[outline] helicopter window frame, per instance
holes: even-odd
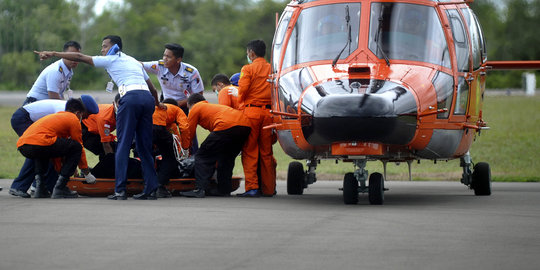
[[[473,17],[473,12],[468,8],[462,8],[461,11],[466,22],[468,27],[470,37],[471,45],[472,56],[473,66],[473,70],[476,70],[481,67],[483,55],[482,56],[481,34]]]
[[[316,5],[303,9],[294,23],[294,27],[289,37],[282,68],[285,69],[300,64],[315,61],[333,60],[346,45],[346,48],[338,59],[345,59],[354,53],[359,47],[359,39],[362,4],[353,2]],[[327,17],[329,22],[342,25],[337,30],[325,36],[320,33],[328,23],[323,22]],[[351,42],[347,47],[347,37],[345,21],[346,13],[345,15],[346,5],[349,9],[351,33]],[[318,30],[313,31],[314,28]],[[314,46],[319,44],[321,46]],[[322,45],[327,44],[327,46]]]
[[[460,14],[457,9],[448,9],[446,12],[454,41],[453,45],[455,50],[457,62],[458,72],[470,72],[471,66],[470,60],[471,57],[468,43],[470,42],[466,33],[464,23]]]
[[[286,39],[285,38],[287,34],[287,30],[289,26],[293,13],[294,12],[289,10],[284,12],[281,18],[277,29],[276,30],[274,44],[273,43],[272,61],[273,71],[276,72],[279,70],[281,61],[282,47],[283,43]]]

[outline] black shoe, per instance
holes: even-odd
[[[156,190],[150,193],[140,193],[133,196],[133,199],[138,200],[157,200],[157,192]]]
[[[225,193],[213,188],[214,189],[207,190],[209,191],[204,193],[206,194],[204,195],[209,196],[226,197],[230,197],[230,193]]]
[[[195,189],[195,190],[183,192],[180,192],[181,197],[182,196],[194,198],[204,198],[205,196],[205,191],[202,189]]]
[[[252,190],[246,191],[245,193],[237,194],[236,195],[236,196],[241,197],[260,197],[260,193],[259,190],[254,189]]]
[[[127,199],[127,195],[125,191],[123,191],[119,193],[114,192],[116,193],[113,194],[108,196],[107,199],[112,200],[125,200]]]
[[[172,195],[170,191],[168,191],[166,187],[162,186],[159,186],[157,192],[157,197],[160,198],[168,198],[172,197]]]
[[[32,197],[28,193],[21,190],[14,189],[10,189],[9,191],[9,195],[10,193],[11,195],[20,197],[24,198],[28,198]]]

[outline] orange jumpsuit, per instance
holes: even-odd
[[[68,112],[59,112],[44,117],[32,124],[22,135],[17,142],[17,147],[20,147],[26,144],[28,145],[49,146],[54,144],[58,138],[69,138],[81,144],[82,149],[81,157],[77,166],[81,169],[87,169],[88,167],[86,156],[83,145],[82,136],[82,131],[79,118],[74,113]]]
[[[236,87],[232,85],[228,85],[220,90],[218,96],[218,103],[227,106],[231,107],[235,109],[240,109],[240,105],[238,102],[238,97],[233,96],[228,93],[232,88],[236,88]]]
[[[167,107],[167,113],[166,126],[169,131],[181,138],[181,143],[184,148],[187,149],[191,142],[191,138],[189,135],[188,120],[184,112],[180,107],[170,104],[165,104]],[[177,131],[180,130],[180,133]]]
[[[245,177],[245,187],[246,191],[256,189],[260,189],[263,195],[273,195],[276,187],[276,169],[272,149],[272,130],[262,128],[272,124],[272,117],[270,113],[271,99],[271,85],[267,80],[271,72],[271,66],[263,57],[258,57],[252,63],[242,67],[239,83],[239,91],[238,102],[243,105],[244,114],[248,117],[251,123],[251,132],[247,141],[242,151],[242,161]],[[260,165],[260,180],[257,174],[257,169]]]
[[[112,142],[115,140],[115,136],[111,132],[115,131],[116,125],[116,119],[114,110],[114,106],[111,104],[99,104],[99,113],[90,115],[87,119],[82,120],[83,124],[87,127],[89,132],[100,135],[101,142]]]
[[[211,104],[206,101],[201,101],[192,106],[188,115],[189,137],[194,136],[197,126],[198,125],[212,132],[225,130],[237,126],[250,126],[250,122],[246,118],[241,111],[233,109],[229,107],[217,104]]]

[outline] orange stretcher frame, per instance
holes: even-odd
[[[115,183],[115,179],[98,178],[95,184],[86,184],[84,178],[73,177],[68,181],[67,185],[72,191],[77,191],[79,195],[93,197],[104,197],[114,193]],[[170,192],[174,195],[179,195],[179,191],[186,191],[195,189],[195,178],[180,178],[176,179],[171,179],[167,187]],[[126,186],[128,195],[131,195],[141,193],[144,187],[143,180],[141,179],[129,179]],[[232,191],[237,190],[242,179],[241,177],[232,177]],[[209,188],[217,187],[215,179],[212,179],[209,184]]]

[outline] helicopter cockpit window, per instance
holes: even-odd
[[[298,19],[289,40],[283,66],[285,68],[298,64],[312,61],[327,60],[333,60],[345,46],[346,47],[339,59],[344,59],[358,48],[358,41],[361,3],[346,3],[344,4],[335,4],[316,6],[303,10]],[[347,24],[347,15],[348,14],[349,21]],[[350,44],[349,41],[349,33],[350,35]],[[349,29],[348,24],[350,27],[350,34]]]
[[[458,71],[463,72],[469,72],[470,68],[469,55],[469,51],[468,42],[463,22],[457,10],[448,10],[447,12],[451,27],[453,35],[456,52],[456,55],[458,67]]]
[[[284,13],[280,21],[274,38],[273,53],[272,57],[273,65],[273,72],[277,72],[279,68],[280,56],[281,56],[283,40],[284,40],[286,34],[286,30],[288,26],[292,13],[293,12],[289,11]]]
[[[449,68],[451,67],[448,47],[440,21],[436,11],[433,7],[414,4],[402,3],[373,3],[371,6],[369,49],[380,58],[388,57],[388,59],[420,61],[443,66]]]
[[[437,114],[437,118],[441,119],[445,119],[449,117],[450,112],[453,99],[454,78],[450,75],[443,72],[438,71],[434,77],[432,81],[434,87],[437,95],[437,110],[447,109],[447,112]]]
[[[458,87],[457,91],[456,102],[454,110],[454,114],[457,115],[463,115],[466,113],[468,101],[469,91],[469,85],[467,81],[464,77],[460,76],[459,78],[458,76]]]

